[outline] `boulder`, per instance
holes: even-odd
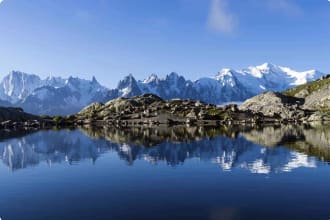
[[[301,108],[302,104],[305,103],[303,99],[287,96],[280,93],[274,92],[267,92],[260,95],[254,97],[245,101],[242,105],[239,106],[239,110],[244,111],[251,111],[254,113],[261,113],[266,116],[273,117],[277,117],[285,119],[292,119],[303,116],[304,112]]]

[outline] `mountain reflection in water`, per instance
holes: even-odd
[[[0,158],[11,170],[15,170],[37,165],[42,162],[46,162],[50,165],[54,163],[66,162],[70,164],[83,160],[90,159],[95,163],[98,157],[107,152],[112,151],[116,152],[121,159],[132,165],[135,160],[146,160],[153,164],[164,162],[172,166],[177,166],[192,158],[196,158],[203,161],[210,161],[219,165],[222,170],[229,171],[233,169],[243,169],[253,173],[268,174],[282,172],[289,172],[296,168],[303,167],[314,168],[321,164],[321,161],[330,161],[330,130],[328,125],[312,126],[302,126],[285,125],[258,128],[250,127],[239,128],[231,127],[208,128],[204,127],[179,127],[125,128],[121,129],[111,128],[98,129],[94,128],[83,128],[72,130],[48,130],[25,134],[12,132],[8,133],[4,132],[0,133]]]

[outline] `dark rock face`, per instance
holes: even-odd
[[[10,121],[20,122],[30,120],[36,120],[40,119],[38,116],[32,115],[24,112],[22,108],[6,107],[0,107],[0,122],[12,120]]]
[[[55,117],[47,116],[38,116],[27,113],[21,108],[15,107],[0,107],[0,131],[9,131],[13,130],[18,131],[27,131],[41,129],[47,129],[51,128],[55,126],[72,126],[73,124],[72,117],[68,117],[64,118],[59,116]],[[57,117],[61,118],[62,121],[58,120],[57,121]],[[71,119],[71,124],[70,122]]]
[[[330,78],[330,74],[328,74],[323,76],[319,79],[321,80],[328,79]]]
[[[28,113],[25,113],[22,108],[6,107],[0,107],[0,130],[3,129],[30,129],[28,128],[35,129],[53,125],[52,124],[51,121],[47,121],[42,119],[38,116],[32,115]]]

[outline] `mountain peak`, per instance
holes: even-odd
[[[10,78],[18,78],[16,77],[24,78],[22,77],[26,78],[28,77],[31,78],[36,78],[40,79],[39,76],[38,76],[34,74],[30,74],[23,72],[15,70],[11,71],[10,71],[8,75],[4,77],[7,78],[7,77]]]
[[[69,77],[66,81],[67,84],[71,84],[75,82],[77,78],[73,77],[74,76],[69,76]]]
[[[179,75],[175,72],[171,72],[170,74],[165,77],[168,79],[174,79],[179,78]]]
[[[13,71],[4,78],[0,84],[0,99],[24,108],[33,113],[48,114],[56,114],[71,113],[94,101],[104,102],[119,97],[129,97],[149,93],[155,94],[164,99],[180,98],[187,99],[193,99],[215,104],[220,104],[224,102],[237,101],[242,101],[253,96],[269,90],[276,91],[282,91],[292,87],[298,85],[320,78],[324,74],[317,71],[309,71],[299,72],[285,67],[279,66],[269,63],[265,63],[259,66],[253,66],[237,71],[227,68],[222,69],[214,78],[201,78],[193,82],[188,80],[174,72],[169,74],[165,77],[159,78],[156,74],[152,74],[143,81],[138,81],[130,74],[123,78],[118,84],[117,88],[111,90],[104,87],[98,83],[95,77],[90,80],[81,79],[71,76],[67,78],[55,77],[49,77],[41,80],[38,76],[17,71]]]
[[[133,75],[131,74],[130,74],[125,77],[124,78],[124,79],[119,81],[117,88],[119,89],[123,89],[123,88],[135,86],[137,83]]]
[[[264,63],[255,67],[258,69],[271,69],[277,67],[277,66],[271,63],[265,62],[267,63]]]
[[[95,75],[94,77],[93,75],[91,83],[94,84],[98,84],[98,80],[97,82]]]
[[[226,68],[224,68],[215,76],[215,80],[217,80],[223,87],[227,86],[234,87],[237,85],[236,77],[235,76],[236,72],[234,70]]]
[[[123,78],[124,79],[120,81],[135,81],[135,79],[133,75],[132,74],[131,72],[130,74],[129,74]]]
[[[156,81],[160,80],[159,79],[157,75],[155,74],[151,74],[149,77],[144,80],[143,79],[143,83],[150,83]]]
[[[224,78],[224,77],[228,78],[229,77],[233,77],[233,72],[236,72],[233,70],[228,68],[225,68],[221,69],[215,77],[216,80],[220,80]]]

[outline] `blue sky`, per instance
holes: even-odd
[[[330,73],[330,2],[326,0],[0,0],[0,72],[1,76],[14,69],[37,74],[43,77],[50,75],[63,76],[72,75],[90,79],[94,74],[102,84],[113,88],[121,78],[131,73],[138,79],[142,79],[153,73],[163,76],[173,71],[193,80],[203,76],[213,76],[223,67],[238,69],[267,62],[291,67],[298,70],[317,69]]]

